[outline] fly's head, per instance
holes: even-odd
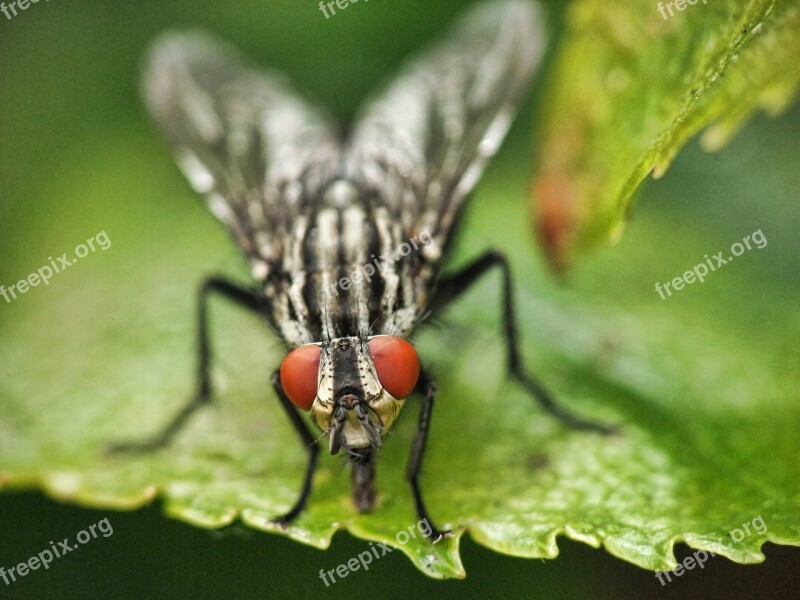
[[[325,343],[303,345],[291,351],[283,361],[280,371],[281,384],[288,398],[301,409],[310,410],[313,418],[323,431],[329,434],[331,455],[338,453],[342,446],[350,450],[381,447],[381,438],[390,428],[400,411],[407,397],[416,387],[420,371],[419,359],[412,345],[401,338],[383,335],[366,338],[344,337]]]

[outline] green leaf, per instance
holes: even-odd
[[[659,2],[639,0],[615,4],[598,0],[577,0],[568,11],[567,30],[545,91],[539,146],[540,164],[535,180],[533,204],[539,237],[550,261],[557,268],[569,267],[582,253],[619,238],[636,189],[650,172],[659,178],[687,140],[708,125],[701,141],[708,150],[719,149],[754,112],[761,108],[774,115],[785,109],[796,95],[800,78],[800,5],[797,0],[731,0]]]
[[[763,212],[739,222],[701,223],[695,206],[685,205],[693,225],[669,226],[675,219],[646,211],[618,251],[601,256],[590,269],[576,272],[568,288],[555,286],[543,265],[533,261],[524,229],[519,162],[491,173],[472,202],[453,263],[462,262],[495,244],[512,256],[525,362],[573,411],[622,426],[619,436],[607,437],[567,430],[545,414],[506,376],[499,318],[499,277],[494,274],[454,305],[442,323],[423,329],[415,344],[436,377],[440,391],[421,483],[433,518],[455,530],[456,538],[434,545],[418,537],[398,545],[416,518],[403,474],[416,420],[416,403],[411,400],[380,454],[377,509],[371,515],[358,515],[350,502],[349,474],[340,457],[323,456],[308,509],[285,534],[301,542],[325,549],[336,530],[398,546],[425,574],[440,578],[465,576],[457,548],[464,531],[488,548],[516,556],[555,557],[557,535],[581,540],[649,570],[675,567],[672,546],[680,540],[744,563],[763,561],[762,542],[800,545],[800,481],[795,475],[799,454],[797,276],[798,242],[784,198],[797,186],[797,118],[765,138],[754,138],[720,166],[696,151],[688,157],[678,185],[653,190],[671,203],[709,193],[722,215],[738,211],[735,191],[748,187],[749,175],[735,165],[743,161],[759,164],[770,184],[760,189]],[[159,499],[168,515],[199,527],[218,528],[239,519],[253,528],[274,532],[268,519],[288,509],[298,494],[306,455],[268,386],[268,375],[281,359],[281,346],[259,320],[218,301],[211,310],[217,404],[196,416],[170,449],[139,458],[103,456],[108,441],[134,439],[155,431],[184,403],[193,387],[195,288],[204,274],[220,271],[247,281],[245,265],[226,235],[184,184],[153,136],[138,129],[107,132],[63,176],[53,172],[30,202],[40,210],[12,212],[1,225],[0,281],[7,287],[103,229],[112,243],[9,303],[0,302],[0,487],[37,488],[66,503],[130,510]],[[705,281],[662,301],[650,282],[671,280],[718,247],[722,249],[761,226],[770,244],[747,252]],[[735,543],[728,533],[760,516],[768,529]],[[703,177],[713,166],[726,182],[708,190]]]

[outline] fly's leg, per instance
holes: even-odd
[[[302,512],[311,493],[313,475],[316,469],[319,450],[318,444],[305,422],[286,395],[280,381],[279,369],[272,374],[272,384],[285,411],[305,447],[308,451],[308,461],[300,496],[291,509],[283,515],[272,520],[280,526],[285,526],[292,521]]]
[[[423,456],[425,452],[436,390],[435,384],[425,372],[421,372],[416,389],[424,395],[423,403],[420,411],[418,425],[407,468],[406,477],[410,484],[413,498],[417,514],[420,520],[426,522],[430,531],[428,536],[434,543],[451,534],[450,530],[441,530],[435,527],[429,515],[423,499],[419,482]]]
[[[240,306],[255,312],[260,312],[261,302],[257,294],[219,277],[210,277],[203,281],[198,294],[198,363],[197,386],[195,393],[189,401],[168,423],[161,431],[151,437],[137,441],[111,444],[107,449],[109,453],[138,453],[156,450],[169,445],[177,434],[197,410],[212,401],[212,392],[210,374],[210,364],[211,354],[207,324],[208,320],[208,300],[211,293],[216,293]]]
[[[489,250],[460,271],[442,280],[439,285],[431,308],[434,314],[442,309],[453,300],[468,289],[482,276],[493,267],[498,266],[503,274],[503,313],[507,354],[507,367],[512,376],[536,399],[543,409],[570,427],[577,429],[588,430],[608,434],[617,431],[615,427],[585,419],[562,407],[540,382],[524,370],[519,349],[516,324],[512,296],[512,288],[510,268],[506,256],[496,250]]]

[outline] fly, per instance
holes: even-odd
[[[293,507],[274,521],[284,526],[301,514],[309,497],[320,448],[302,413],[306,412],[327,437],[329,453],[346,452],[352,466],[353,500],[360,513],[375,508],[375,455],[408,397],[416,394],[423,401],[406,474],[418,516],[430,523],[434,542],[450,531],[433,527],[420,489],[419,478],[437,390],[409,340],[424,319],[436,315],[491,268],[503,273],[503,315],[509,373],[549,412],[570,426],[605,432],[607,427],[584,420],[560,407],[541,384],[523,369],[517,340],[509,263],[501,252],[490,250],[456,273],[442,273],[442,263],[466,199],[504,137],[542,55],[544,38],[539,10],[525,1],[492,1],[469,12],[445,40],[408,65],[387,89],[370,103],[346,136],[339,136],[327,117],[293,92],[281,74],[251,69],[232,48],[200,32],[167,33],[153,45],[144,70],[143,93],[148,109],[171,143],[179,165],[195,190],[204,196],[212,213],[223,222],[250,264],[254,284],[248,287],[217,276],[203,281],[198,296],[198,377],[196,394],[159,434],[141,443],[116,445],[115,450],[145,450],[166,446],[192,414],[212,397],[207,311],[208,297],[214,293],[260,315],[285,344],[287,353],[271,382],[282,407],[309,453],[301,492]]]

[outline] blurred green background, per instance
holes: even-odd
[[[286,71],[300,89],[346,121],[365,98],[409,56],[438,35],[469,2],[362,1],[326,20],[312,0],[188,2],[50,2],[36,3],[10,21],[0,14],[0,283],[8,284],[43,264],[43,256],[106,229],[116,245],[110,252],[124,252],[125,220],[152,222],[153,231],[197,223],[203,204],[172,206],[169,200],[186,193],[184,184],[142,108],[137,92],[139,61],[148,42],[164,29],[200,26],[228,39],[259,63]],[[465,539],[463,551],[467,580],[439,582],[425,578],[399,552],[384,558],[367,573],[358,573],[326,590],[317,575],[320,568],[329,569],[362,551],[365,544],[345,534],[336,535],[332,549],[323,553],[279,537],[235,527],[211,533],[165,518],[157,506],[131,513],[85,510],[51,502],[35,492],[0,494],[0,565],[8,567],[108,515],[115,532],[7,587],[0,583],[0,597],[26,598],[259,597],[316,597],[385,598],[455,593],[468,598],[499,594],[507,598],[797,597],[799,549],[766,545],[766,564],[744,567],[720,558],[662,588],[652,574],[586,546],[560,539],[561,555],[554,561],[523,560],[495,554]],[[761,227],[770,243],[762,253],[746,253],[733,268],[748,273],[743,287],[725,271],[671,299],[698,320],[740,320],[758,349],[762,321],[776,320],[797,326],[798,220],[800,111],[797,107],[776,121],[757,118],[721,154],[705,155],[693,143],[682,153],[663,180],[646,182],[621,245],[598,252],[545,294],[564,284],[571,294],[622,311],[659,305],[652,285],[682,272],[707,251],[722,248]],[[478,192],[486,199],[494,187],[523,203],[534,151],[535,112],[541,78]],[[0,302],[0,353],[15,342],[4,333],[14,314]],[[47,306],[47,294],[59,293],[53,285],[33,290],[25,300]],[[551,3],[553,42],[557,41],[564,5]],[[147,256],[154,266],[151,283],[166,271],[158,256]],[[514,258],[544,267],[531,238],[530,256]],[[786,302],[770,302],[762,290],[778,290]],[[495,243],[502,245],[503,233],[483,226]],[[98,255],[87,258],[85,277],[91,278],[90,263],[104,259]],[[171,183],[169,188],[141,185],[141,180]],[[121,203],[119,196],[139,198],[136,205]],[[512,227],[529,228],[522,219],[510,219]],[[156,177],[142,178],[142,169],[157,170]],[[7,401],[0,381],[0,403]],[[189,307],[192,290],[184,290]],[[689,552],[682,546],[677,560]]]

